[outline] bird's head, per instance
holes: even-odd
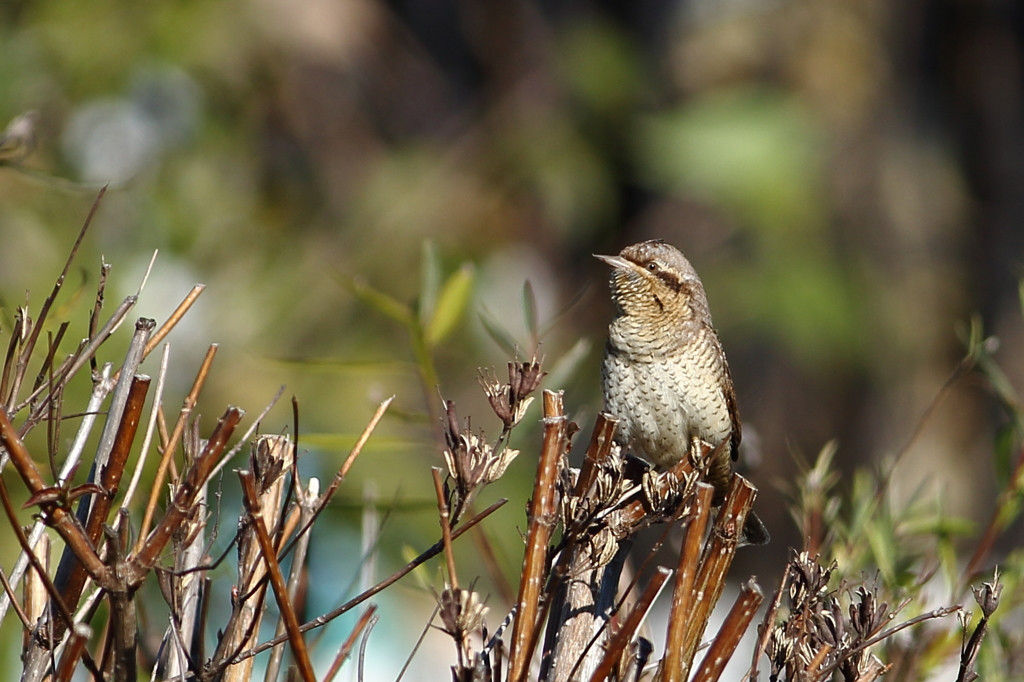
[[[618,256],[594,255],[613,268],[610,280],[611,294],[620,315],[657,320],[677,320],[681,322],[704,318],[708,313],[706,296],[700,280],[692,266],[679,250],[661,240],[651,240],[625,247]]]

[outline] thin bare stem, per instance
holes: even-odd
[[[53,289],[41,308],[35,324],[27,340],[23,346],[18,361],[18,367],[8,403],[8,410],[12,408],[24,373],[48,314],[65,281],[68,272],[102,199],[106,191],[106,184],[98,193],[92,205],[84,223],[69,254],[64,266],[54,285]]]
[[[0,569],[0,581],[9,600],[13,606],[18,617],[26,629],[31,629],[32,625],[27,615],[21,607],[12,587],[2,569]]]
[[[337,673],[340,669],[344,662],[349,656],[357,640],[369,623],[375,616],[377,606],[370,604],[357,622],[355,626],[339,650],[332,663],[322,682],[332,682]]]
[[[43,512],[47,520],[81,561],[94,579],[105,574],[105,567],[100,560],[77,520],[65,507],[53,502],[45,502]],[[0,408],[0,439],[17,471],[22,478],[31,495],[37,495],[47,487],[32,458],[21,439],[11,424],[5,411]],[[12,515],[11,521],[21,533],[20,526]],[[28,546],[27,537],[23,549]]]
[[[380,404],[361,434],[342,466],[336,474],[320,499],[319,504],[313,515],[303,526],[299,532],[299,536],[309,529],[330,502],[334,494],[346,476],[352,464],[358,456],[394,398],[392,395]],[[282,555],[288,554],[294,544],[294,540],[283,550]]]
[[[319,479],[311,478],[308,482],[308,489],[304,492],[300,486],[296,486],[298,513],[290,515],[277,543],[279,548],[300,523],[304,524],[314,512],[318,502],[319,492]],[[303,573],[311,534],[307,531],[298,537],[295,553],[291,566],[288,587],[289,596],[294,601],[298,592]],[[277,647],[272,652],[267,665],[265,677],[266,682],[272,682],[277,679],[284,651],[283,647]],[[286,627],[282,616],[279,621],[274,636],[285,634]],[[296,444],[292,443],[293,452],[297,451]],[[293,468],[297,458],[292,456]],[[296,474],[293,469],[293,481]]]
[[[139,530],[139,534],[134,553],[138,554],[142,547],[147,535],[163,487],[163,483],[170,462],[189,417],[198,399],[199,394],[207,377],[214,357],[218,348],[218,344],[211,344],[208,350],[191,389],[184,402],[170,439],[163,453]]]
[[[324,494],[324,504],[333,496],[334,492],[345,478],[355,460],[359,455],[386,411],[396,396],[391,396],[381,403],[357,440],[342,466],[330,483]]]
[[[141,297],[150,276],[156,260],[159,253],[159,249],[155,249],[148,264],[147,268],[140,282],[136,295]]]
[[[374,615],[370,620],[365,630],[360,646],[357,671],[357,678],[358,682],[364,682],[364,671],[365,655],[368,639],[374,627],[379,620],[379,616]]]
[[[792,572],[792,565],[787,563],[786,569],[770,606],[766,612],[760,627],[758,641],[753,653],[750,671],[748,676],[751,682],[757,682],[759,661],[766,649],[768,641],[775,619]]]
[[[444,551],[449,578],[449,586],[454,590],[458,588],[458,582],[452,548],[451,528],[449,522],[449,513],[443,488],[442,471],[439,467],[432,467],[431,471],[439,510],[439,521],[442,531],[442,541],[444,545]]]
[[[144,350],[143,357],[147,357],[163,340],[174,328],[188,311],[202,293],[205,288],[205,284],[196,284],[164,323],[150,338]],[[140,284],[140,293],[142,288]]]
[[[408,669],[414,657],[430,629],[440,609],[440,605],[436,604],[430,617],[425,625],[397,677],[395,682],[400,682]],[[328,682],[326,679],[324,682]]]
[[[305,632],[321,626],[352,609],[385,589],[410,573],[425,562],[443,552],[443,541],[438,541],[401,569],[373,587],[363,592],[339,607],[302,625],[300,631]],[[457,528],[452,535],[453,540],[457,539],[509,501],[502,498]],[[233,664],[256,655],[269,648],[288,640],[286,635],[269,640],[252,649],[240,653],[232,660]]]
[[[1016,504],[1019,498],[1021,487],[1020,483],[1024,478],[1024,448],[1018,454],[1015,466],[1006,486],[997,497],[994,509],[980,541],[962,573],[954,598],[959,599],[965,594],[971,582],[979,571],[999,536],[1005,529],[1006,510],[1009,505]]]
[[[299,623],[291,603],[285,581],[276,557],[274,544],[268,533],[263,517],[254,474],[246,469],[238,472],[242,484],[243,498],[247,512],[250,516],[270,578],[271,585],[280,610],[285,621],[289,641],[300,673],[304,682],[316,682],[315,675],[306,646],[299,628]]]
[[[650,582],[638,601],[625,620],[622,626],[609,641],[605,654],[590,678],[590,682],[603,682],[617,666],[628,644],[633,638],[647,614],[650,608],[672,573],[671,569],[659,566]]]
[[[170,538],[172,532],[192,509],[195,497],[208,479],[213,464],[224,449],[234,430],[244,414],[241,409],[230,407],[225,413],[212,433],[203,450],[197,457],[178,485],[172,501],[160,522],[149,535],[142,538],[130,561],[134,574],[129,581],[141,579],[145,572],[154,565],[159,554]]]
[[[162,402],[163,394],[169,363],[169,356],[170,348],[169,344],[165,344],[161,359],[157,382],[149,420],[137,463],[127,490],[121,503],[121,509],[127,510],[130,505],[142,475],[152,439],[159,409]]]

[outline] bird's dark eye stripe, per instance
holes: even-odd
[[[665,284],[678,293],[683,288],[684,284],[682,280],[675,273],[665,270],[659,270],[655,272],[656,276],[662,280]]]

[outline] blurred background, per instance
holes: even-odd
[[[17,305],[39,309],[101,184],[111,183],[58,312],[83,337],[102,258],[112,265],[108,302],[135,292],[154,250],[161,251],[137,311],[163,320],[196,281],[208,285],[196,308],[173,334],[169,405],[184,396],[209,342],[222,345],[200,405],[209,426],[227,403],[258,413],[282,383],[300,402],[306,474],[330,478],[380,400],[397,394],[393,408],[355,468],[332,515],[337,530],[314,540],[310,615],[341,602],[352,586],[334,576],[358,573],[362,497],[380,499],[378,580],[435,539],[437,532],[428,468],[442,463],[429,424],[439,393],[421,382],[405,330],[351,293],[353,277],[417,309],[430,283],[462,272],[472,284],[458,318],[433,350],[440,392],[493,436],[500,430],[476,383],[477,367],[504,366],[509,354],[492,337],[497,326],[528,355],[533,345],[522,299],[527,279],[535,297],[540,350],[585,438],[601,403],[599,365],[610,309],[606,267],[590,256],[660,237],[681,248],[702,276],[737,387],[747,447],[743,466],[761,490],[758,507],[775,540],[769,548],[742,551],[734,575],[777,579],[788,547],[802,544],[786,510],[786,491],[796,472],[833,438],[840,467],[881,466],[907,447],[893,478],[896,498],[939,494],[950,514],[986,519],[996,486],[993,446],[1007,421],[979,382],[955,382],[912,441],[917,425],[964,355],[963,332],[973,314],[1002,342],[996,357],[1016,386],[1024,385],[1024,333],[1018,289],[1024,240],[1024,5],[1006,0],[767,0],[545,0],[198,0],[139,3],[126,0],[8,0],[0,5],[0,126],[29,109],[40,112],[27,171],[0,167],[0,328],[7,337]],[[523,512],[539,441],[536,406],[512,440],[523,453],[491,494],[514,499],[491,523],[497,561],[511,578],[519,569]],[[265,432],[291,431],[291,407],[282,403],[263,423]],[[488,572],[469,544],[461,552],[465,577]],[[481,581],[495,614],[507,608],[489,577]],[[423,623],[389,620],[379,626],[415,633]],[[429,609],[430,595],[411,586],[402,595]],[[223,483],[228,500],[237,486],[230,475]],[[425,582],[440,582],[432,565]]]

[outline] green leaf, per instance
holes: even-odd
[[[1021,496],[1018,492],[1017,494],[1009,494],[1000,498],[1002,503],[997,510],[996,522],[996,526],[1000,531],[1004,530],[1020,516],[1023,501]]]
[[[972,535],[976,529],[976,524],[968,519],[935,513],[914,519],[910,519],[901,524],[901,528],[907,535],[922,536],[937,536],[941,538],[947,538],[966,537]]]
[[[338,273],[339,282],[354,295],[368,305],[388,317],[404,325],[410,326],[414,323],[413,311],[406,305],[388,295],[373,288],[361,278],[355,278],[343,273]]]
[[[462,315],[471,295],[475,272],[473,265],[467,262],[462,265],[445,283],[439,294],[435,311],[425,330],[425,340],[428,347],[435,346],[449,335]]]
[[[422,250],[421,283],[418,314],[421,324],[425,325],[433,317],[441,282],[441,266],[440,259],[436,245],[432,240],[428,239],[423,242]]]
[[[580,287],[567,304],[552,317],[541,331],[540,336],[543,336],[556,327],[580,302],[589,291],[592,284],[587,283]]]
[[[878,568],[887,581],[892,582],[896,576],[896,567],[897,553],[892,532],[891,524],[886,520],[874,520],[867,525],[865,534]]]
[[[510,357],[516,356],[517,351],[517,344],[512,334],[505,329],[485,307],[481,307],[480,316],[480,320],[485,330],[495,343]]]
[[[433,588],[430,577],[430,572],[426,564],[421,564],[412,571],[413,578],[417,586],[423,591],[429,593]],[[402,558],[408,564],[413,562],[417,557],[419,553],[408,545],[403,545],[401,549]]]
[[[531,282],[528,279],[524,282],[522,295],[523,311],[525,325],[530,337],[531,343],[535,347],[539,341],[538,326],[538,318],[536,296]]]
[[[573,347],[554,363],[551,370],[545,378],[545,385],[556,390],[563,388],[576,371],[582,361],[588,356],[592,345],[590,340],[586,338],[580,338]]]

